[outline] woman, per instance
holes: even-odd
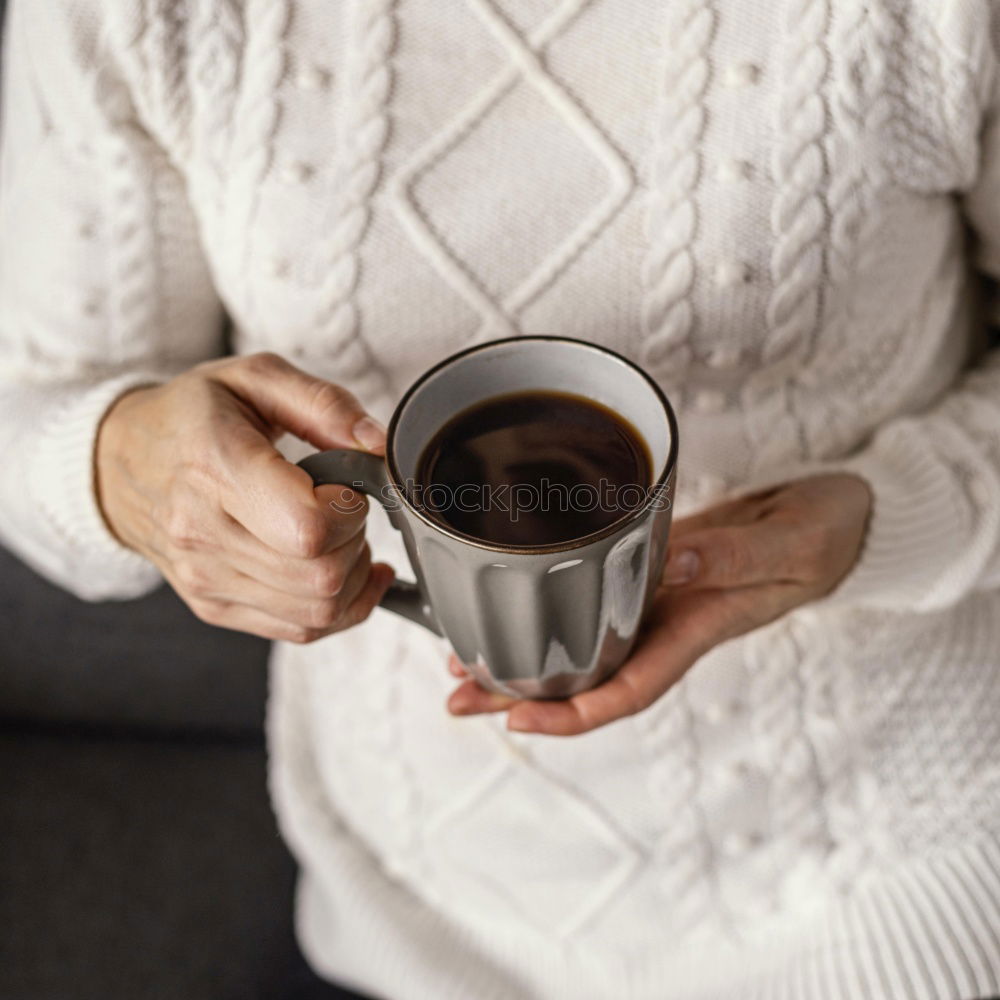
[[[984,998],[1000,992],[1000,733],[1000,355],[984,347],[1000,260],[1000,20],[989,0],[945,4],[924,0],[680,0],[668,3],[386,0],[200,0],[190,3],[65,0],[58,8],[15,0],[8,27],[2,184],[3,540],[46,576],[86,599],[132,598],[166,579],[203,620],[276,639],[269,718],[272,792],[281,829],[301,865],[296,917],[301,947],[323,977],[390,1000],[600,998]],[[405,557],[382,514],[340,516],[292,463],[314,448],[384,446],[379,422],[422,369],[474,341],[527,332],[562,333],[606,344],[638,360],[664,385],[678,411],[683,449],[670,561],[641,646],[615,679],[565,703],[510,702],[477,688],[435,637],[373,608]],[[236,358],[222,356],[223,312],[232,318]]]

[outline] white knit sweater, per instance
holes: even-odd
[[[158,571],[110,537],[95,506],[90,465],[96,422],[119,392],[220,353],[223,310],[233,318],[238,351],[269,349],[351,388],[383,420],[410,379],[451,351],[497,334],[556,332],[609,344],[649,367],[678,407],[682,438],[678,517],[729,491],[818,469],[851,468],[872,483],[876,510],[860,561],[833,595],[714,650],[649,711],[578,738],[508,734],[501,717],[449,718],[444,643],[380,610],[364,626],[310,646],[276,648],[269,717],[271,788],[282,830],[303,868],[296,914],[302,945],[318,969],[386,1000],[963,1000],[1000,994],[1000,355],[983,352],[993,278],[1000,278],[1000,31],[990,0],[567,0],[13,0],[5,57],[0,268],[0,536],[49,579],[88,599],[129,598],[157,585]],[[373,548],[408,572],[398,539],[373,515]]]

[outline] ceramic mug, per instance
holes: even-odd
[[[345,484],[380,501],[402,537],[416,578],[414,582],[395,581],[380,604],[448,639],[473,676],[484,688],[523,698],[563,698],[595,686],[612,674],[627,658],[662,571],[670,525],[678,449],[677,421],[667,398],[649,375],[619,354],[594,344],[563,337],[524,336],[481,343],[443,360],[420,377],[402,397],[388,425],[385,458],[359,451],[339,450],[316,453],[299,462],[317,484]],[[494,543],[462,534],[436,518],[413,495],[417,463],[427,442],[452,416],[492,396],[531,390],[563,391],[594,400],[625,418],[644,437],[654,468],[649,490],[617,520],[591,535],[555,544],[521,547]]]

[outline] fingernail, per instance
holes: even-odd
[[[691,549],[682,549],[676,552],[671,552],[663,574],[663,581],[667,584],[681,584],[692,581],[699,570],[700,560],[697,552]]]
[[[384,446],[386,442],[386,428],[372,417],[366,415],[358,420],[354,425],[352,431],[354,438],[367,450],[375,450]]]

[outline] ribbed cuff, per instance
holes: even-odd
[[[834,590],[811,606],[835,607],[861,605],[893,610],[922,611],[947,603],[954,583],[947,570],[957,561],[968,538],[969,510],[955,473],[913,428],[904,424],[885,429],[866,449],[843,459],[826,462],[817,471],[854,473],[868,482],[875,500],[857,562]]]
[[[163,579],[156,567],[142,556],[122,544],[109,530],[97,502],[94,468],[94,452],[98,428],[105,413],[118,398],[131,389],[164,381],[163,373],[146,371],[129,373],[70,396],[57,409],[39,434],[40,446],[31,463],[29,490],[40,516],[46,519],[61,548],[57,562],[72,591],[86,600],[127,599],[149,593]]]

